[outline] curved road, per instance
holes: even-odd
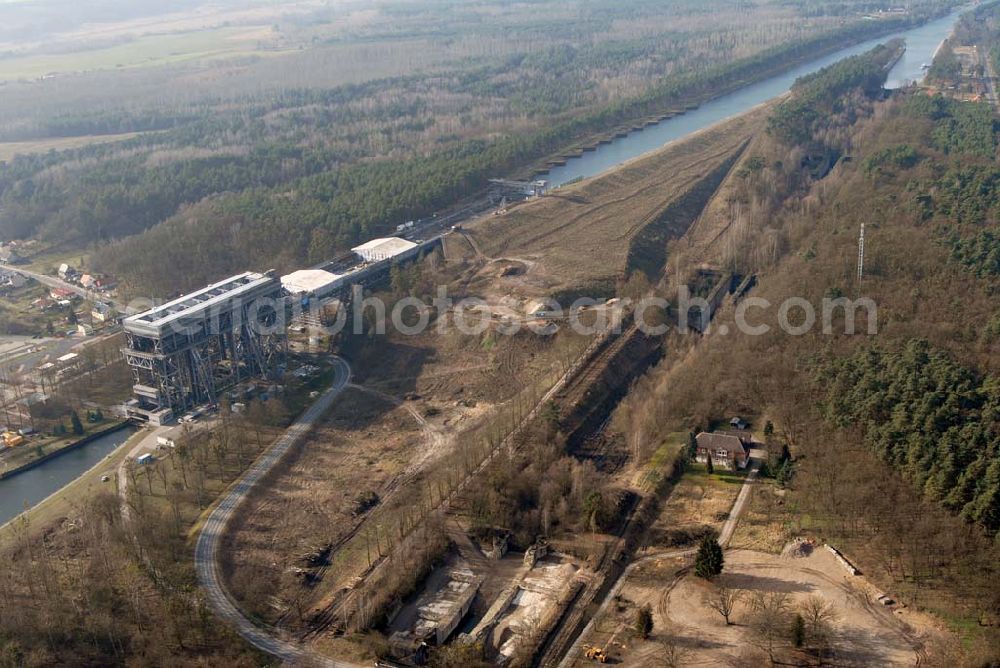
[[[216,614],[235,629],[243,638],[257,648],[287,662],[327,666],[333,668],[355,668],[355,664],[338,661],[317,655],[308,648],[278,637],[270,630],[258,626],[246,617],[229,595],[225,587],[218,563],[219,542],[233,514],[257,482],[261,480],[292,446],[298,443],[315,425],[350,381],[351,371],[346,361],[338,357],[335,362],[333,383],[243,475],[225,494],[204,522],[195,545],[195,566],[199,582]]]

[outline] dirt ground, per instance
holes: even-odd
[[[308,441],[284,463],[269,485],[268,494],[254,494],[227,537],[226,570],[234,574],[232,583],[234,594],[246,600],[259,613],[264,614],[266,608],[260,605],[263,594],[272,616],[281,612],[296,597],[307,593],[316,583],[306,582],[309,565],[301,556],[344,538],[357,523],[356,515],[362,507],[362,495],[369,493],[384,496],[392,480],[403,472],[413,452],[417,451],[425,439],[421,427],[404,408],[350,388]]]
[[[274,622],[298,608],[307,609],[349,583],[367,564],[365,540],[344,543],[370,515],[418,491],[435,460],[452,452],[460,434],[477,428],[516,393],[559,366],[561,359],[586,343],[561,336],[541,337],[527,331],[514,337],[485,335],[477,337],[452,332],[438,333],[434,329],[415,337],[388,336],[350,354],[354,386],[347,390],[314,434],[264,483],[267,489],[255,493],[230,532],[224,552],[231,560],[225,565],[234,594],[256,613]],[[332,552],[311,564],[307,556],[332,545]]]
[[[696,577],[681,559],[652,560],[631,575],[617,601],[584,642],[603,646],[611,641],[611,659],[625,666],[648,666],[669,647],[676,648],[683,666],[707,666],[736,665],[739,660],[752,662],[755,649],[749,600],[753,592],[786,592],[791,610],[812,595],[833,606],[835,613],[834,656],[829,659],[830,665],[853,666],[914,666],[924,659],[924,645],[935,633],[935,627],[920,613],[883,606],[875,600],[878,593],[862,576],[850,576],[827,550],[818,546],[806,556],[792,557],[745,550],[727,551],[724,573],[713,584]],[[721,615],[708,606],[707,600],[719,585],[745,591],[732,616],[733,625],[726,625]],[[649,604],[653,612],[654,630],[649,640],[641,640],[630,630],[636,607]],[[791,650],[790,641],[782,639],[784,653]],[[576,666],[589,665],[585,659],[578,659]]]
[[[613,283],[624,275],[631,240],[670,203],[734,154],[760,127],[765,114],[755,111],[667,146],[658,152],[637,159],[606,175],[558,189],[546,197],[515,206],[503,215],[486,217],[468,227],[468,232],[483,255],[501,257],[533,264],[521,279],[541,288],[564,287]]]

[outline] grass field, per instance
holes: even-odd
[[[88,135],[75,137],[53,138],[34,141],[16,142],[0,142],[0,162],[10,160],[17,155],[35,154],[74,149],[94,144],[107,143],[126,140],[136,136],[140,133],[123,133],[110,135]]]
[[[276,53],[276,51],[262,49],[260,44],[270,38],[270,30],[257,27],[231,27],[161,35],[143,36],[118,45],[70,53],[27,55],[0,59],[0,81],[35,79],[45,76],[99,70],[166,65],[191,61],[224,58],[244,55]]]

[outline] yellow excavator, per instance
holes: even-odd
[[[586,659],[597,661],[603,664],[607,662],[608,658],[607,652],[604,648],[588,645],[584,646]]]

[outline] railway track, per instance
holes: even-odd
[[[347,533],[343,535],[330,545],[327,553],[332,556],[354,539],[368,520],[394,496],[402,486],[414,480],[422,473],[426,459],[421,460],[394,476],[384,486],[378,503],[360,516]],[[335,595],[335,600],[322,611],[318,617],[311,618],[309,629],[299,635],[300,642],[323,633],[331,627],[342,610],[345,600]],[[435,431],[418,412],[405,406],[405,402],[383,392],[350,383],[347,387],[360,391],[374,394],[397,405],[405,407],[426,433]],[[298,609],[306,595],[302,592],[278,619],[275,626],[284,627],[289,621],[292,610]],[[324,564],[313,572],[314,579],[319,582],[328,574],[332,564],[331,558],[327,557]],[[441,436],[431,432],[430,438],[435,441]],[[340,595],[346,592],[342,589]],[[371,574],[367,571],[364,576]]]
[[[565,391],[570,382],[578,386],[580,376],[593,377],[592,365],[611,358],[602,349],[622,336],[615,334],[615,324],[620,321],[620,314],[613,321],[611,326],[598,336],[524,417],[456,487],[425,515],[423,520],[434,515],[447,513],[461,497],[468,485],[492,464],[502,452],[516,452],[518,439],[530,423],[538,417],[546,404]],[[343,589],[334,595],[334,599],[309,620],[310,628],[299,636],[302,642],[328,631],[343,613],[345,605],[350,601],[349,590]],[[356,524],[349,535],[338,541],[338,548],[331,550],[332,554],[358,533],[364,521]],[[359,577],[363,579],[370,577],[386,562],[383,556]],[[390,485],[392,490],[398,489],[407,479],[401,474]]]

